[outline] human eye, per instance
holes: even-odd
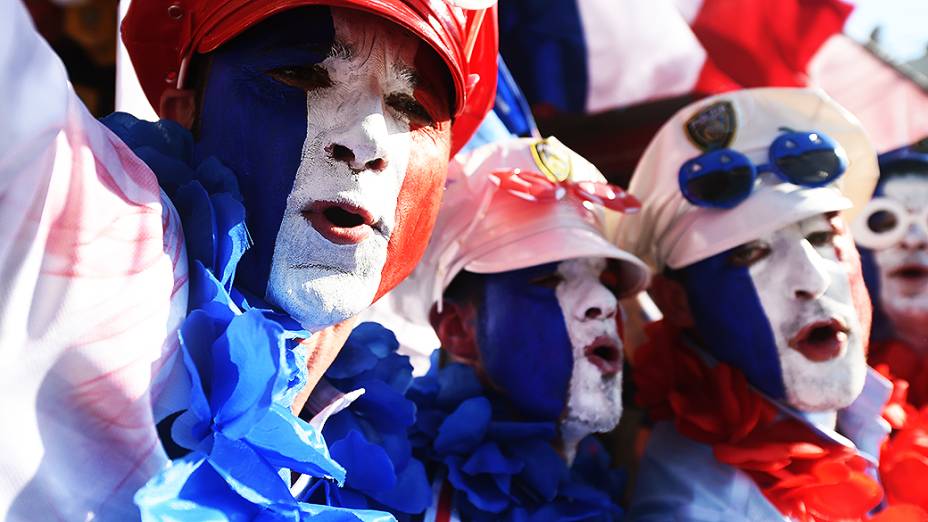
[[[555,272],[556,273],[545,274],[534,278],[529,281],[531,285],[550,289],[554,289],[564,280],[563,276]]]
[[[748,267],[765,258],[771,253],[770,245],[762,241],[753,241],[739,246],[733,249],[728,257],[728,263],[733,266],[738,267]]]
[[[311,65],[291,65],[279,67],[267,71],[264,73],[279,83],[305,91],[311,91],[331,87],[332,83],[328,72],[326,68],[320,64],[315,64]]]
[[[832,230],[819,230],[817,231],[813,231],[807,234],[805,238],[813,247],[818,248],[829,246],[833,246],[836,235],[836,232]]]
[[[411,95],[403,93],[392,93],[386,96],[385,101],[388,106],[405,117],[413,124],[421,126],[435,126],[435,120],[428,110]]]

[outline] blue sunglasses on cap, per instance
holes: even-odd
[[[678,179],[681,192],[690,203],[703,207],[729,209],[735,207],[751,195],[760,173],[771,172],[787,183],[808,187],[819,187],[829,184],[841,176],[847,168],[847,159],[843,148],[823,133],[811,131],[799,132],[780,128],[784,133],[775,139],[768,149],[768,164],[755,165],[746,155],[733,149],[723,148],[709,151],[685,162],[679,170]]]

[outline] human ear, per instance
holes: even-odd
[[[434,305],[430,311],[429,319],[442,344],[442,348],[451,356],[454,361],[474,366],[477,365],[479,357],[476,340],[476,311],[474,306],[469,303],[464,304],[444,300],[440,313]]]
[[[196,113],[196,98],[195,91],[190,89],[179,89],[171,87],[166,89],[162,94],[159,104],[159,113],[162,118],[173,120],[188,130],[192,129]]]
[[[648,292],[668,322],[681,329],[690,329],[694,327],[695,323],[689,306],[688,297],[684,288],[680,283],[664,275],[656,275],[653,279]]]

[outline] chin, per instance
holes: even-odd
[[[311,234],[278,236],[278,245],[274,255],[266,296],[269,302],[282,309],[309,331],[314,332],[339,323],[358,314],[370,306],[380,284],[381,272],[386,260],[386,239],[376,237],[357,245],[334,245],[314,232]]]
[[[571,377],[566,413],[562,422],[562,430],[585,436],[586,434],[608,432],[615,428],[622,414],[622,372],[606,377],[594,366],[584,359],[574,362],[574,371]]]
[[[857,331],[851,334],[843,350],[836,358],[821,362],[814,362],[807,359],[800,353],[788,348],[781,352],[780,358],[787,403],[798,410],[806,412],[818,412],[838,410],[850,406],[858,397],[863,389],[866,377],[867,368],[862,339]]]

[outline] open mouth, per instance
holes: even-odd
[[[917,264],[908,264],[899,267],[891,271],[889,275],[892,278],[896,278],[910,282],[918,282],[928,277],[928,266]]]
[[[836,358],[847,343],[849,329],[844,322],[836,318],[825,321],[819,321],[811,323],[802,328],[789,342],[789,346],[799,352],[810,361],[817,362],[823,362]]]
[[[599,369],[604,377],[610,377],[619,373],[622,368],[622,354],[618,344],[613,338],[606,336],[598,336],[594,341],[584,348],[584,354],[588,361]]]
[[[371,213],[362,207],[340,202],[322,201],[316,201],[301,211],[302,216],[326,239],[332,243],[341,245],[358,244],[364,241],[374,232],[380,230]]]

